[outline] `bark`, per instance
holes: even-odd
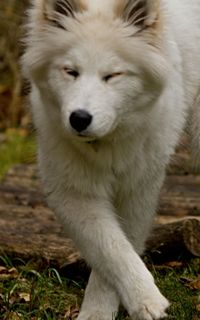
[[[192,218],[188,218],[171,223],[164,224],[155,226],[146,244],[146,252],[154,261],[160,260],[164,260],[179,259],[182,257],[190,255],[200,257],[200,216],[198,219]]]

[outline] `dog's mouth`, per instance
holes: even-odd
[[[97,138],[97,137],[85,135],[86,134],[78,134],[78,136],[79,140],[89,146],[91,146],[92,149],[96,152],[98,151],[99,147],[99,142]]]
[[[93,136],[87,135],[89,134],[80,133],[76,135],[78,136],[77,137],[82,141],[86,143],[92,143],[98,140],[97,139],[97,138]]]

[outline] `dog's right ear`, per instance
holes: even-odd
[[[79,11],[78,8],[77,1],[71,0],[44,0],[43,3],[43,12],[46,19],[52,19],[52,17],[56,14],[58,14],[70,17],[74,17],[75,13]]]
[[[63,28],[64,28],[62,22],[62,18],[67,17],[75,18],[76,14],[77,13],[83,10],[83,6],[81,0],[34,0],[33,5],[37,13],[37,18],[39,18],[39,22],[48,22],[58,27]]]

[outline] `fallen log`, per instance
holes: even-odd
[[[71,241],[64,232],[62,226],[57,220],[53,212],[47,208],[40,181],[37,177],[36,166],[26,166],[22,165],[14,168],[9,172],[4,181],[0,186],[0,250],[10,256],[19,257],[27,260],[31,259],[42,260],[44,264],[54,266],[60,268],[64,265],[73,265],[83,261],[80,254]],[[162,191],[160,205],[155,227],[147,243],[147,249],[146,253],[156,260],[165,260],[176,259],[185,254],[189,254],[200,257],[200,175],[189,175],[183,176],[174,174],[167,177],[166,182]]]
[[[160,198],[159,215],[170,215],[175,217],[196,216],[200,216],[200,175],[189,174],[191,175],[171,175],[167,177],[164,185],[161,192]]]
[[[164,260],[179,259],[183,256],[188,254],[200,257],[200,219],[190,218],[184,218],[186,219],[176,221],[176,222],[165,224],[155,226],[146,244],[146,254],[150,256],[154,260]]]
[[[72,241],[68,239],[66,234],[60,232],[46,233],[39,233],[22,232],[22,229],[18,234],[14,231],[4,232],[1,233],[0,244],[1,252],[12,257],[20,257],[26,261],[32,259],[39,261],[46,265],[50,265],[59,268],[72,264],[79,263],[82,261],[81,255],[74,245]],[[147,242],[145,254],[152,258],[153,261],[160,262],[180,259],[189,255],[192,256],[200,257],[200,220],[194,219],[187,219],[164,225],[156,225],[152,233]]]
[[[178,217],[182,218],[186,216],[200,216],[200,174],[178,175],[168,175],[162,189],[160,197],[160,204],[158,210],[159,215],[166,216]],[[8,204],[29,205],[33,207],[40,205],[46,206],[45,199],[39,179],[38,179],[36,166],[28,165],[20,165],[12,168],[7,175],[4,181],[0,186],[0,204],[6,203]]]

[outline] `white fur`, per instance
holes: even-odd
[[[200,54],[200,2],[196,0],[146,0],[147,20],[143,26],[132,23],[127,27],[130,12],[134,5],[134,0],[118,0],[106,1],[96,0],[68,1],[84,9],[75,13],[75,17],[59,15],[54,17],[62,25],[62,29],[50,21],[54,12],[52,3],[59,0],[37,0],[30,11],[29,32],[27,39],[27,49],[23,59],[24,69],[32,84],[31,100],[33,117],[38,134],[39,150],[39,165],[50,205],[61,219],[69,235],[75,242],[93,270],[89,282],[80,314],[78,320],[110,320],[117,312],[120,301],[133,319],[148,320],[164,318],[168,302],[161,294],[155,284],[151,275],[138,255],[142,253],[156,209],[159,192],[165,176],[165,168],[173,152],[185,123],[187,112],[197,99],[200,82]],[[93,121],[80,138],[69,123],[70,114],[78,109],[86,109],[93,117]],[[66,68],[78,71],[80,75],[76,78],[69,74]],[[127,11],[123,13],[123,3],[129,3]],[[48,4],[48,18],[42,12]],[[115,74],[106,82],[104,77]]]

